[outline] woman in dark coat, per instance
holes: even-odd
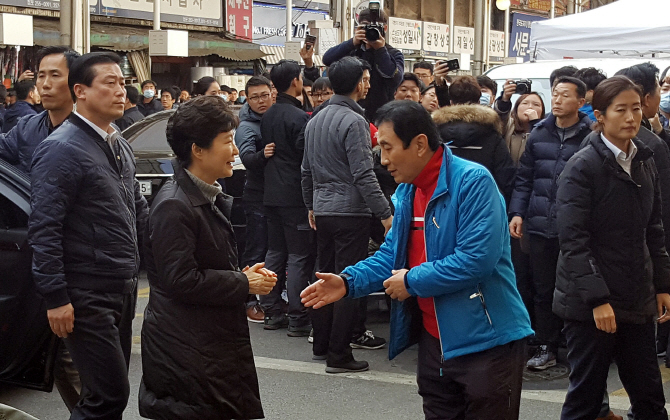
[[[221,97],[200,96],[180,106],[168,122],[167,139],[177,158],[173,163],[175,175],[158,193],[152,205],[145,235],[147,272],[151,290],[141,334],[143,374],[139,395],[139,410],[143,417],[166,420],[211,420],[264,418],[246,316],[245,304],[248,294],[267,294],[276,283],[276,276],[263,268],[262,263],[240,271],[233,230],[229,219],[233,199],[223,194],[217,179],[233,176],[232,165],[238,152],[232,138],[237,121]]]
[[[630,398],[632,413],[636,419],[656,420],[668,418],[655,346],[655,322],[666,322],[670,317],[670,261],[664,245],[664,232],[661,217],[661,196],[658,175],[651,150],[636,138],[642,120],[641,93],[638,87],[625,76],[615,76],[597,85],[592,101],[599,128],[585,139],[586,146],[569,160],[558,181],[557,202],[557,221],[561,253],[558,262],[553,311],[564,320],[569,362],[571,367],[570,385],[561,416],[563,420],[596,418],[601,409],[610,363],[616,361],[621,380]]]

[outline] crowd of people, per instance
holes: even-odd
[[[267,73],[250,78],[240,93],[207,76],[200,79],[190,93],[177,87],[160,89],[149,79],[139,89],[124,84],[118,56],[107,51],[80,55],[62,46],[43,49],[35,77],[15,84],[17,102],[5,111],[0,157],[31,176],[30,236],[35,284],[45,301],[51,330],[62,339],[54,371],[56,385],[74,419],[120,419],[130,395],[128,372],[140,255],[144,260],[151,290],[141,332],[143,376],[139,392],[140,415],[156,419],[209,419],[260,418],[264,417],[247,322],[262,323],[265,330],[287,329],[287,336],[308,338],[315,361],[325,361],[325,371],[334,374],[369,370],[368,362],[354,359],[352,348],[379,349],[388,344],[366,327],[367,295],[383,290],[391,300],[389,358],[418,343],[417,381],[426,419],[491,418],[518,419],[523,369],[544,370],[556,364],[560,346],[566,346],[571,375],[561,419],[622,419],[609,409],[606,381],[612,361],[631,400],[631,419],[668,419],[657,356],[669,349],[670,237],[662,227],[670,225],[670,164],[670,77],[650,63],[634,65],[609,76],[594,68],[561,67],[552,72],[550,104],[538,92],[526,91],[514,99],[518,86],[509,79],[500,88],[490,77],[450,76],[448,63],[419,62],[407,73],[402,53],[380,39],[368,40],[362,26],[351,39],[331,48],[323,57],[328,72],[322,76],[306,47],[300,52],[305,65],[283,59]],[[158,192],[150,209],[139,191],[132,149],[118,131],[153,113],[175,108],[165,133],[174,154],[174,177]],[[247,224],[245,246],[239,255],[230,219],[232,201],[218,181],[231,176],[237,155],[247,170],[242,200]],[[369,10],[361,11],[359,22],[370,22]],[[230,103],[243,105],[236,116]]]

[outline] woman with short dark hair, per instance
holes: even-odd
[[[639,87],[625,76],[615,76],[600,83],[595,89],[592,103],[598,128],[585,139],[585,146],[569,160],[558,181],[557,200],[557,222],[560,246],[553,311],[563,319],[571,370],[570,385],[562,411],[561,420],[596,418],[600,412],[611,362],[616,361],[620,378],[629,396],[633,418],[655,420],[668,418],[655,345],[655,321],[662,323],[670,319],[670,259],[665,248],[665,238],[661,216],[661,192],[652,150],[636,137],[642,121],[642,94]]]
[[[167,139],[177,158],[172,162],[176,175],[161,188],[153,202],[145,235],[147,272],[151,290],[142,328],[142,357],[143,375],[139,396],[139,410],[143,417],[166,420],[251,419],[264,418],[246,316],[245,304],[248,294],[267,294],[275,285],[277,276],[263,268],[263,262],[240,271],[233,229],[229,219],[233,198],[224,194],[216,179],[232,176],[235,156],[239,153],[232,138],[238,121],[221,97],[200,96],[181,105],[167,123]]]

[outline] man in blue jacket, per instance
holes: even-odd
[[[364,25],[370,23],[370,9],[363,9],[359,15],[360,26],[357,27],[353,38],[329,49],[323,56],[323,63],[328,66],[334,62],[346,56],[356,56],[366,61],[371,67],[370,89],[366,98],[361,100],[360,104],[365,110],[367,120],[373,121],[377,110],[384,104],[393,100],[396,89],[402,81],[404,72],[404,57],[402,52],[388,45],[386,41],[387,19],[385,12],[380,11],[380,19],[384,26],[377,41],[367,40]]]
[[[77,103],[77,111],[35,149],[31,171],[31,212],[29,220],[29,241],[33,251],[33,277],[38,290],[46,302],[47,315],[52,331],[64,341],[81,378],[83,391],[81,399],[72,411],[71,420],[98,419],[120,420],[129,396],[128,373],[139,264],[138,230],[142,232],[147,213],[146,202],[139,191],[139,184],[135,178],[135,163],[132,149],[110,123],[123,115],[125,99],[124,78],[119,66],[120,58],[113,52],[89,53],[76,59],[69,70],[68,86]]]
[[[15,88],[17,95],[17,101],[4,115],[2,127],[2,132],[6,133],[16,126],[20,119],[23,117],[37,114],[35,108],[35,104],[39,102],[39,94],[35,85],[35,82],[31,80],[24,80],[16,83]]]
[[[15,127],[6,133],[0,134],[0,157],[23,172],[29,174],[33,153],[36,147],[40,143],[66,120],[72,112],[74,103],[68,87],[68,76],[70,67],[79,54],[67,47],[59,46],[54,46],[41,49],[38,58],[39,67],[35,84],[40,94],[45,111],[31,117],[21,119]]]
[[[395,101],[379,109],[377,121],[379,143],[382,149],[382,162],[400,185],[394,196],[395,213],[392,226],[381,248],[375,255],[345,269],[341,274],[317,273],[318,281],[302,291],[303,304],[317,309],[347,296],[356,298],[384,288],[392,299],[389,357],[393,358],[414,343],[419,342],[417,380],[426,419],[518,419],[524,356],[524,339],[532,334],[529,317],[516,288],[504,202],[490,173],[481,165],[456,157],[442,145],[435,125],[427,111],[419,104],[411,101]]]

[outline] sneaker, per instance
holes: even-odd
[[[292,326],[288,325],[288,331],[287,335],[290,337],[307,337],[310,335],[311,329],[312,331],[311,325],[307,324],[309,325],[297,327]]]
[[[283,328],[288,328],[288,319],[285,315],[281,315],[269,316],[265,315],[264,320],[264,330],[277,330]]]
[[[336,373],[359,372],[366,371],[370,368],[368,362],[364,361],[359,361],[353,360],[346,363],[334,365],[329,365],[324,369],[328,373]]]
[[[606,417],[600,417],[595,420],[623,420],[623,417],[615,414],[611,411],[610,410]]]
[[[367,331],[357,338],[352,340],[350,344],[351,348],[360,349],[379,349],[385,346],[386,342],[385,338],[375,337],[371,330],[367,330]]]
[[[313,328],[312,328],[309,334],[308,339],[307,338],[308,343],[312,344],[314,341],[314,332]]]
[[[544,370],[548,368],[556,365],[556,356],[553,352],[548,350],[548,345],[540,345],[538,349],[535,354],[527,363],[527,368],[535,370]]]
[[[247,320],[250,322],[259,323],[264,323],[265,315],[263,310],[259,304],[257,304],[254,306],[246,309],[247,316]]]

